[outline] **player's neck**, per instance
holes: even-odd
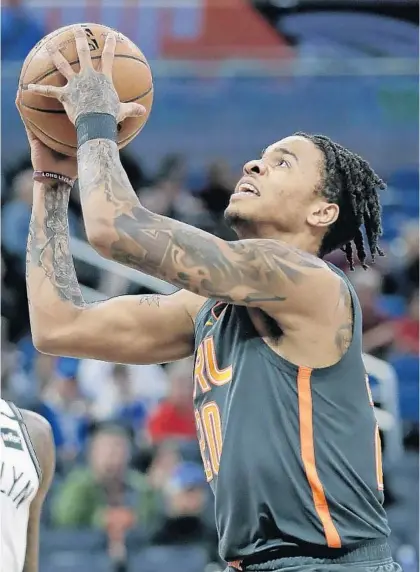
[[[240,239],[268,239],[281,241],[303,251],[316,255],[319,250],[319,239],[316,237],[307,233],[290,233],[278,230],[271,226],[259,225],[257,229],[254,225],[253,227],[247,226],[235,229],[237,234]]]

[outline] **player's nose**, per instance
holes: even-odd
[[[244,165],[243,170],[244,174],[247,175],[255,174],[260,175],[264,175],[266,170],[266,166],[262,160],[252,160],[254,161],[250,161]]]

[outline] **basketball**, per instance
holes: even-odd
[[[68,82],[55,67],[46,48],[48,42],[53,42],[71,65],[75,72],[79,72],[79,64],[74,35],[74,26],[66,26],[55,31],[43,38],[30,52],[23,63],[19,81],[18,107],[27,126],[45,145],[68,156],[76,156],[77,148],[76,129],[68,118],[60,101],[24,90],[22,87],[32,83],[42,85],[64,86]],[[118,127],[118,145],[120,149],[132,141],[145,125],[150,114],[153,100],[153,82],[151,70],[145,56],[135,44],[121,33],[117,33],[117,42],[113,70],[113,82],[121,102],[135,102],[143,105],[147,111],[144,116],[127,118]],[[98,70],[106,38],[111,29],[100,24],[81,24],[87,36],[94,68]]]

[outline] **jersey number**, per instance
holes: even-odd
[[[384,489],[383,477],[382,454],[382,448],[380,436],[379,427],[376,422],[375,433],[375,460],[376,468],[377,484],[378,490],[383,491]],[[365,377],[366,384],[370,405],[374,408],[374,404],[371,390],[369,382],[369,378],[367,373]]]
[[[222,450],[222,429],[220,411],[215,401],[205,404],[200,410],[195,410],[195,415],[198,433],[199,444],[205,472],[206,477],[208,482],[218,475]]]
[[[216,401],[210,401],[202,406],[199,410],[195,409],[195,415],[200,449],[207,481],[210,482],[219,472],[220,462],[222,450],[222,427],[220,411]],[[216,356],[215,346],[213,337],[207,337],[200,345],[197,352],[194,375],[194,397],[196,397],[198,392],[207,393],[214,387],[219,387],[231,382],[233,374],[232,366],[223,369],[219,367]]]

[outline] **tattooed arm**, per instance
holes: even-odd
[[[151,212],[141,206],[122,167],[116,144],[107,140],[93,140],[82,145],[78,152],[79,184],[86,228],[91,244],[104,256],[206,297],[219,299],[239,304],[271,308],[277,308],[280,301],[282,309],[302,307],[302,313],[307,311],[301,297],[310,293],[312,299],[317,290],[321,296],[330,282],[339,281],[323,262],[316,257],[295,249],[284,243],[272,240],[247,240],[228,242],[193,227]]]
[[[40,523],[42,508],[53,478],[55,469],[55,448],[50,425],[44,418],[30,411],[22,410],[22,414],[38,459],[42,473],[38,491],[30,507],[27,535],[26,555],[23,572],[39,572],[39,547]]]
[[[91,358],[122,363],[157,363],[176,360],[192,354],[194,346],[194,316],[204,301],[199,296],[183,291],[170,296],[123,296],[89,306],[84,301],[77,279],[69,246],[67,211],[70,189],[62,184],[48,186],[40,183],[34,183],[34,198],[27,252],[27,284],[32,334],[35,346],[41,351],[49,354]]]

